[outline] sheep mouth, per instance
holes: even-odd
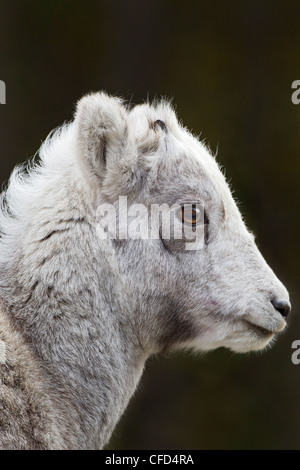
[[[275,335],[275,334],[279,332],[278,330],[274,331],[275,330],[270,330],[264,327],[258,325],[249,321],[246,321],[247,325],[247,327],[257,335],[264,338],[271,337]]]

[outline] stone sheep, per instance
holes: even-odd
[[[79,101],[73,121],[51,134],[41,148],[38,160],[15,169],[1,198],[0,221],[0,449],[101,449],[107,444],[114,429],[136,388],[147,360],[151,355],[183,348],[205,351],[223,347],[239,353],[264,349],[285,327],[290,308],[288,292],[264,260],[242,218],[221,170],[206,146],[179,123],[171,106],[165,101],[131,107],[118,98],[100,92],[85,96]],[[163,236],[163,225],[167,219],[170,230]],[[152,205],[157,217],[149,218]],[[125,216],[122,206],[125,201],[127,209]]]

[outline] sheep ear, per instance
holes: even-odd
[[[111,97],[102,92],[84,96],[78,103],[75,118],[75,123],[77,124],[78,140],[77,139],[79,157],[82,163],[90,174],[103,179],[107,166],[109,166],[109,159],[116,160],[119,156],[121,149],[122,143],[126,137],[127,131],[127,111],[119,98]]]

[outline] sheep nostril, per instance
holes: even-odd
[[[291,310],[291,306],[289,302],[285,300],[276,299],[276,298],[271,301],[271,302],[274,307],[282,316],[282,317],[286,319],[288,316]]]

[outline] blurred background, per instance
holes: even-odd
[[[6,82],[6,105],[0,105],[0,180],[4,183],[15,165],[34,155],[50,130],[71,119],[76,101],[86,92],[101,90],[120,95],[134,103],[161,96],[172,99],[184,124],[204,138],[223,166],[248,225],[256,233],[258,245],[266,259],[290,291],[293,307],[288,329],[271,350],[259,354],[235,355],[222,349],[203,356],[179,354],[151,359],[135,396],[118,426],[108,449],[300,449],[300,367],[291,363],[292,342],[300,338],[299,299],[299,250],[300,106],[292,103],[292,82],[300,79],[299,59],[300,39],[298,0],[266,0],[195,1],[169,0],[44,0],[40,2],[29,0],[0,1],[0,79]]]

